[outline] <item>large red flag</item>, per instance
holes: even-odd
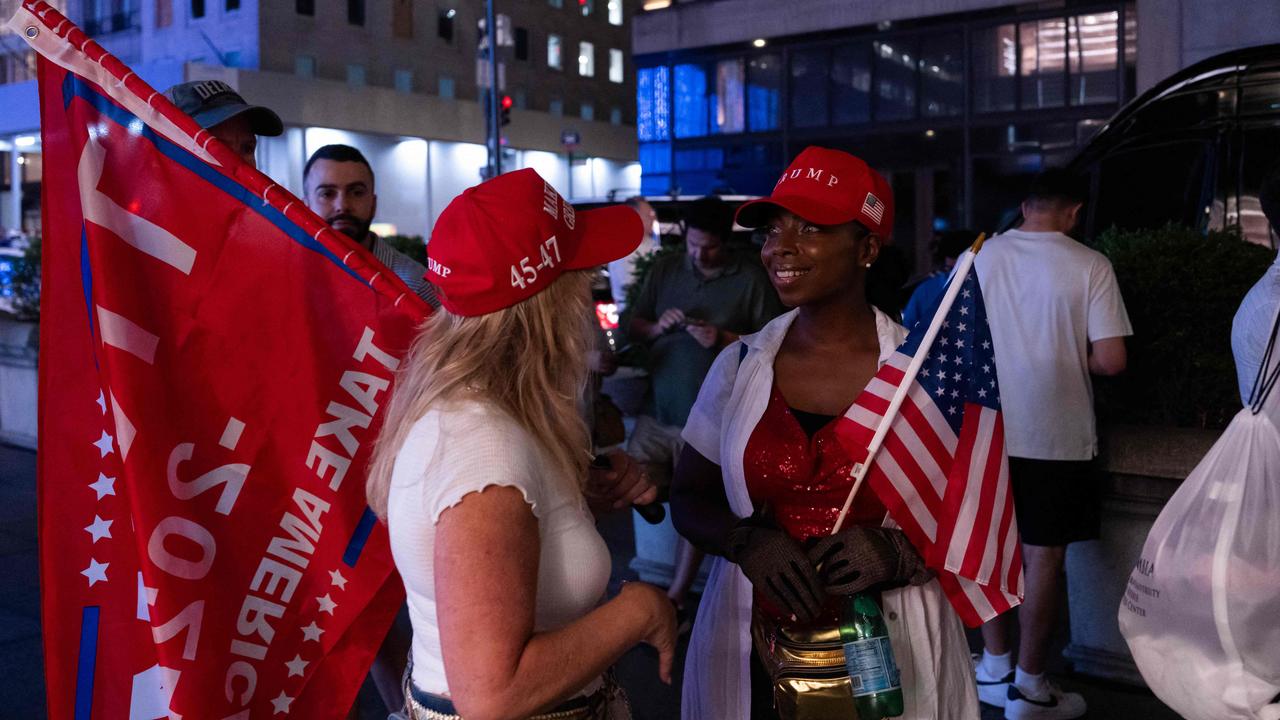
[[[45,3],[27,0],[9,24],[38,51],[44,162],[39,488],[42,609],[51,718],[197,718],[340,717],[349,706],[402,597],[384,530],[364,504],[365,465],[387,401],[394,370],[427,307],[364,249],[329,229],[294,197],[245,164]]]

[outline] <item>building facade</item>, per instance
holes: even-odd
[[[929,269],[929,244],[936,230],[964,227],[990,231],[999,227],[1016,207],[1030,177],[1043,168],[1065,164],[1128,100],[1168,75],[1196,61],[1229,49],[1280,41],[1280,4],[1267,0],[1069,0],[1014,4],[997,0],[902,0],[892,3],[810,0],[802,8],[759,0],[648,1],[632,32],[637,69],[637,128],[645,194],[768,193],[785,162],[809,144],[845,149],[862,157],[890,178],[897,202],[895,237],[918,273]]]
[[[481,0],[63,0],[52,3],[158,90],[183,80],[221,79],[236,87],[249,102],[271,106],[287,124],[283,137],[262,139],[258,153],[259,168],[300,196],[302,166],[311,152],[330,141],[355,145],[368,156],[377,174],[381,230],[425,237],[440,212],[457,193],[479,181],[486,161],[484,100],[489,74],[481,52],[488,40]],[[504,127],[504,169],[534,167],[569,197],[625,196],[637,192],[634,71],[630,59],[630,22],[638,4],[632,0],[495,0],[500,92],[511,97],[510,124]],[[34,59],[20,37],[0,34],[0,148],[6,167],[0,228],[38,229],[38,105],[34,85]],[[0,16],[10,17],[19,0],[0,0]],[[578,136],[572,158],[561,140],[565,132]],[[15,166],[22,181],[15,196],[9,178]]]

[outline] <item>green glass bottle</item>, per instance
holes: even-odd
[[[875,720],[901,716],[905,710],[899,671],[880,609],[874,598],[866,594],[857,594],[849,598],[840,626],[840,631],[847,666],[850,676],[855,706],[860,720]]]

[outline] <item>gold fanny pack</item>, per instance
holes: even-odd
[[[768,617],[757,607],[753,612],[752,635],[755,651],[772,683],[775,710],[781,720],[828,720],[832,718],[858,719],[858,715],[854,705],[851,684],[838,628],[834,626],[798,628],[779,623]]]

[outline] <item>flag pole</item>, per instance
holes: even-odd
[[[981,233],[955,269],[942,301],[934,315],[923,339],[907,368],[902,381],[898,385],[888,408],[880,421],[870,444],[865,460],[856,464],[851,472],[854,482],[834,525],[831,535],[837,534],[841,529],[857,493],[873,460],[881,447],[885,438],[934,342],[943,322],[959,292],[961,286],[986,238],[985,233]]]

